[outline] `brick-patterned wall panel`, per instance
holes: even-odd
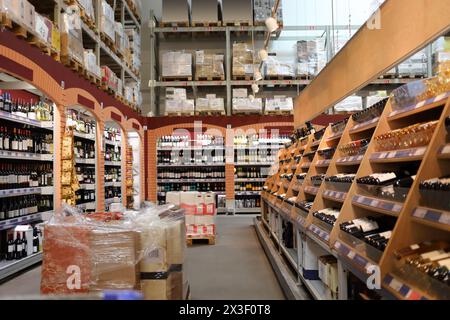
[[[97,169],[96,172],[97,172],[96,181],[96,197],[97,211],[105,211],[105,184],[104,180],[105,174],[105,152],[103,142],[104,124],[103,119],[97,123],[96,142]]]
[[[58,186],[61,186],[62,160],[62,143],[63,135],[65,130],[66,122],[66,116],[65,109],[62,105],[58,105],[54,111],[54,172],[54,185],[55,189],[54,196],[54,209],[57,210],[61,207],[61,188]]]

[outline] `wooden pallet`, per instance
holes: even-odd
[[[195,116],[195,112],[168,112],[167,111],[166,116],[171,117],[182,117],[191,116]]]
[[[140,24],[141,20],[140,14],[134,2],[129,0],[126,0],[127,3],[130,9]]]
[[[238,81],[252,81],[254,79],[253,76],[254,75],[233,75],[232,78],[233,80]]]
[[[197,81],[224,81],[225,79],[225,77],[223,76],[196,76],[195,79]]]
[[[82,63],[81,63],[77,60],[71,56],[61,56],[61,62],[66,66],[70,68],[71,70],[84,76],[85,72],[85,69]]]
[[[166,27],[171,28],[176,28],[189,27],[189,21],[183,21],[179,22],[162,22],[161,21],[160,26],[164,28]]]
[[[92,30],[96,32],[96,25],[95,21],[92,17],[88,16],[83,8],[79,7],[80,11],[80,17],[83,22]]]
[[[253,26],[253,21],[225,21],[221,24],[224,26],[236,27],[245,26]]]
[[[421,75],[409,74],[411,75],[403,74],[404,75],[400,74],[399,74],[398,77],[400,79],[420,79],[425,78],[425,75]]]
[[[309,80],[313,79],[313,77],[309,75],[310,76],[306,75],[297,75],[296,78],[298,80]]]
[[[86,80],[87,80],[92,84],[100,88],[102,86],[102,82],[101,78],[100,78],[94,74],[89,71],[85,70],[84,76]]]
[[[385,74],[387,75],[383,75],[378,78],[380,79],[393,79],[397,78],[397,75],[393,74]]]
[[[111,88],[106,84],[102,82],[101,89],[107,93],[111,95],[115,96],[115,90],[114,90]]]
[[[168,81],[192,81],[192,77],[173,76],[171,77],[162,77],[162,80],[167,82]]]
[[[31,37],[35,37],[36,35],[29,30],[25,25],[16,21],[6,13],[1,13],[0,16],[0,22],[1,28],[5,28],[11,30],[16,36],[24,39],[27,40]]]
[[[242,116],[251,115],[261,115],[261,111],[253,110],[240,110],[238,111],[234,110],[233,113],[235,115],[244,115]]]
[[[226,114],[224,110],[220,111],[197,111],[196,114],[198,116],[225,116]]]
[[[106,33],[102,32],[100,33],[101,39],[106,45],[108,47],[115,53],[118,51],[115,45],[115,43]]]
[[[279,116],[289,116],[293,114],[293,112],[291,111],[266,111],[266,115]]]
[[[186,240],[187,246],[191,246],[195,243],[205,243],[209,245],[215,245],[216,243],[216,237],[214,236],[210,236],[192,237],[188,236]]]
[[[222,26],[222,22],[220,21],[215,21],[213,22],[192,22],[192,27],[218,27]]]
[[[294,80],[295,78],[294,76],[284,75],[271,75],[267,76],[267,79],[270,80]]]

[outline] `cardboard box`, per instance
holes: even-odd
[[[215,216],[211,215],[196,215],[198,216],[194,216],[195,225],[214,225],[215,223]]]
[[[216,209],[215,194],[213,193],[205,193],[203,194],[205,207],[204,214],[207,215],[215,215],[216,213]]]
[[[192,0],[191,7],[192,5],[192,23],[217,22],[219,21],[218,12],[218,1],[214,0]]]
[[[187,0],[163,0],[162,3],[162,22],[166,23],[175,22],[184,22],[189,24],[190,18],[190,9],[189,4]]]
[[[172,221],[168,223],[165,230],[165,234],[167,255],[167,263],[170,265],[181,265],[184,263],[185,247],[186,229],[184,220],[179,220],[177,221]]]
[[[180,192],[167,192],[166,195],[166,202],[171,204],[178,205],[180,204]]]
[[[319,269],[318,262],[318,258],[320,255],[319,249],[315,243],[307,237],[304,243],[304,247],[303,266],[302,270],[304,278],[308,280],[319,280],[318,269]]]
[[[252,0],[222,0],[223,16],[223,22],[246,22],[253,26],[253,5]]]

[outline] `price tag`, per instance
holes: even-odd
[[[352,260],[355,256],[357,254],[353,251],[349,251],[347,255],[348,258]]]
[[[397,280],[398,279],[393,278],[390,283],[389,286],[396,291],[399,292],[399,291],[403,284]]]

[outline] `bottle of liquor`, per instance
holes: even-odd
[[[13,239],[13,235],[11,233],[8,237],[7,247],[7,251],[6,260],[10,261],[15,259],[15,243]]]
[[[28,244],[25,233],[22,233],[22,248],[21,257],[23,258],[27,257]]]

